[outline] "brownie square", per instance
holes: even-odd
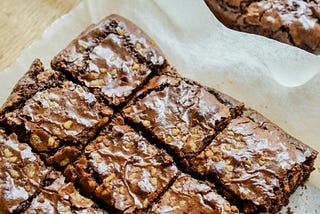
[[[226,105],[215,96],[203,87],[196,83],[183,78],[163,75],[162,76],[153,78],[139,94],[136,99],[129,103],[122,112],[127,121],[134,127],[141,129],[146,135],[155,136],[160,141],[159,144],[170,150],[179,157],[183,158],[194,155],[203,149],[215,135],[219,130],[223,129],[225,125],[233,116],[230,109],[240,104],[236,101],[234,106]]]
[[[69,75],[93,91],[94,93],[99,94],[107,100],[109,105],[113,106],[117,106],[127,101],[136,90],[143,85],[149,75],[159,67],[166,64],[162,53],[152,40],[139,28],[129,21],[116,15],[112,15],[107,17],[95,25],[91,25],[74,40],[52,60],[52,65],[53,69],[61,71]]]
[[[113,113],[112,109],[106,106],[93,94],[89,92],[83,87],[64,79],[61,85],[57,86],[53,84],[52,87],[46,88],[35,93],[28,99],[21,103],[14,109],[5,111],[1,116],[0,121],[8,129],[17,133],[21,141],[29,143],[36,152],[40,153],[46,159],[47,163],[52,164],[53,160],[60,166],[65,166],[75,157],[87,142],[91,138],[95,135],[97,130],[106,123]],[[26,82],[26,85],[33,85],[31,80],[26,76],[20,82]],[[13,93],[19,94],[23,92],[17,90]],[[23,90],[25,86],[20,89]]]
[[[208,180],[214,180],[221,191],[245,213],[261,212],[265,213],[276,212],[284,205],[288,203],[288,198],[296,189],[301,184],[305,182],[313,168],[314,159],[316,158],[317,152],[289,135],[255,111],[251,110],[245,110],[243,116],[233,120],[228,125],[221,133],[219,133],[209,146],[196,157],[190,161],[193,170],[203,176]]]
[[[39,194],[31,201],[30,206],[23,212],[27,214],[40,213],[74,213],[78,214],[82,213],[99,214],[107,214],[108,212],[104,210],[99,208],[93,201],[81,195],[75,188],[74,184],[69,182],[65,182],[65,177],[58,172],[52,172],[49,176],[53,181],[51,184],[43,188]]]
[[[168,190],[161,196],[160,201],[154,204],[148,213],[152,214],[159,213],[175,214],[184,213],[239,213],[238,208],[235,206],[230,205],[230,203],[215,191],[214,187],[210,186],[206,183],[195,179],[190,176],[190,175],[182,173]]]
[[[130,213],[145,209],[165,190],[172,180],[178,174],[178,170],[170,156],[164,151],[152,145],[145,139],[130,127],[123,124],[123,120],[120,116],[111,125],[103,129],[97,138],[85,148],[86,159],[80,159],[75,165],[78,175],[80,184],[82,191],[101,199],[116,211]]]
[[[0,128],[0,201],[0,213],[11,213],[18,209],[20,204],[26,201],[32,197],[40,190],[42,186],[48,171],[39,157],[32,152],[30,147],[27,144],[19,142],[15,134],[8,135]]]

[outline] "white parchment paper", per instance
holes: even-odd
[[[46,30],[41,39],[35,42],[23,52],[14,64],[0,73],[0,104],[2,104],[19,78],[24,74],[34,58],[40,58],[48,68],[50,60],[88,25],[114,13],[124,16],[138,25],[156,41],[170,61],[182,75],[206,85],[214,87],[244,102],[249,106],[262,113],[289,133],[316,149],[320,152],[320,57],[290,46],[259,36],[233,31],[226,28],[215,19],[203,1],[197,0],[86,0],[66,15],[57,20]],[[316,164],[317,169],[313,172],[310,179],[304,187],[300,187],[290,199],[290,209],[295,213],[315,213],[320,212],[320,162],[318,157]],[[281,212],[285,213],[288,208],[284,208]]]

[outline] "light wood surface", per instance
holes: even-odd
[[[80,0],[0,0],[0,71],[15,62],[16,58],[20,55],[21,51],[30,45],[34,41],[39,38],[47,27],[54,21],[62,15],[66,13],[79,4]]]

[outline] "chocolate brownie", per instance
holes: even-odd
[[[275,213],[284,205],[288,203],[288,198],[296,189],[298,185],[304,182],[309,177],[310,173],[313,169],[313,163],[316,156],[317,152],[296,139],[290,136],[278,127],[273,124],[257,112],[252,110],[245,110],[243,116],[232,120],[224,130],[218,134],[209,146],[200,154],[190,161],[193,170],[209,180],[214,180],[222,192],[245,213]]]
[[[35,151],[39,152],[44,156],[48,163],[54,161],[61,166],[68,164],[72,159],[78,155],[79,151],[87,142],[91,138],[95,135],[96,130],[106,123],[112,115],[112,109],[102,104],[95,96],[84,88],[65,79],[62,84],[58,87],[53,84],[51,88],[39,91],[29,98],[16,109],[12,111],[8,110],[2,113],[0,120],[10,130],[16,132],[19,136],[20,140],[30,143]],[[32,85],[32,81],[26,76],[19,82],[25,82],[25,85]],[[10,96],[14,99],[15,95],[26,93],[17,90]],[[49,72],[42,71],[46,74]],[[25,87],[21,87],[22,91]]]
[[[320,2],[317,0],[303,1],[305,0],[271,0],[273,1],[261,0],[257,1],[247,0],[243,1],[239,0],[204,0],[214,14],[223,24],[232,29],[245,32],[262,35],[279,41],[288,44],[296,46],[310,52],[320,52]]]
[[[215,95],[196,83],[183,78],[163,75],[151,80],[149,84],[146,86],[148,93],[139,95],[136,99],[129,103],[122,112],[126,119],[135,127],[140,126],[142,130],[150,135],[156,136],[160,144],[171,150],[182,159],[189,156],[196,154],[206,146],[206,145],[219,130],[223,129],[225,125],[232,116],[230,108],[237,108],[240,103],[232,103],[236,106],[224,105]]]
[[[32,152],[30,147],[27,144],[19,142],[15,134],[8,135],[0,128],[0,200],[0,213],[6,214],[7,213],[11,213],[19,209],[19,205],[33,197],[41,188],[45,179],[46,175],[48,171],[39,157]]]
[[[86,159],[82,158],[75,164],[79,179],[80,185],[83,191],[95,196],[105,201],[106,204],[118,211],[130,213],[146,209],[154,199],[156,199],[166,188],[174,177],[178,174],[178,170],[175,165],[171,157],[164,151],[150,144],[149,142],[127,125],[124,125],[122,117],[117,117],[111,125],[103,129],[97,138],[85,148]]]
[[[159,68],[166,65],[163,55],[160,50],[150,38],[140,29],[128,20],[116,15],[112,15],[107,17],[95,25],[91,25],[54,58],[51,64],[53,69],[65,72],[98,94],[105,98],[111,106],[116,106],[129,100],[131,94],[137,90],[146,80],[148,76]]]
[[[54,172],[50,174],[50,179],[55,179],[49,186],[44,187],[38,195],[31,201],[30,205],[23,213],[27,214],[42,213],[73,213],[78,214],[82,213],[99,214],[107,214],[108,212],[104,210],[99,208],[93,201],[83,196],[75,189],[74,184],[69,182],[65,182],[65,177],[58,172]]]
[[[186,213],[224,213],[239,213],[238,208],[232,205],[215,191],[213,187],[211,187],[204,182],[194,179],[190,175],[182,173],[173,184],[165,193],[161,198],[160,201],[154,204],[148,213],[152,214],[159,213],[175,214]]]

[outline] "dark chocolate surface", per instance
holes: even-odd
[[[268,1],[264,0],[254,1],[247,0],[243,1],[239,0],[205,0],[208,6],[218,19],[225,25],[230,28],[237,30],[262,35],[277,40],[281,42],[299,47],[310,52],[316,52],[320,51],[320,6],[319,8],[320,2],[317,0],[306,1],[302,0],[276,0]]]

